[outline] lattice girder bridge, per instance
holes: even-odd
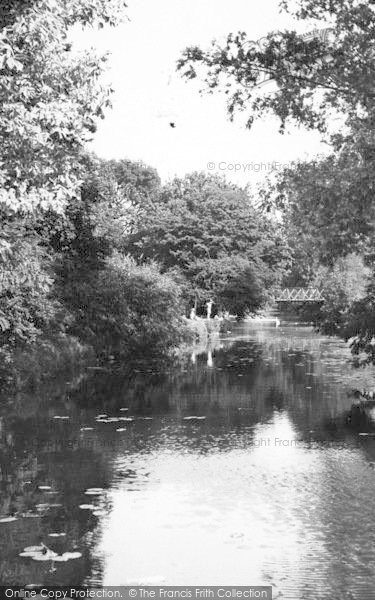
[[[299,287],[301,288],[285,288],[280,290],[275,296],[275,302],[325,302],[321,292],[318,288],[310,287],[305,288]]]

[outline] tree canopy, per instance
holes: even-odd
[[[139,211],[135,233],[129,236],[125,249],[138,259],[144,261],[151,260],[158,261],[164,270],[177,269],[188,280],[190,287],[189,299],[195,296],[202,300],[211,294],[223,300],[224,288],[229,295],[229,282],[234,283],[240,272],[244,274],[251,271],[253,276],[269,288],[279,282],[282,274],[288,263],[288,253],[282,230],[263,215],[255,208],[247,192],[217,176],[194,173],[181,179],[177,178],[165,186],[156,200]],[[242,309],[253,306],[251,293]],[[246,301],[243,294],[242,302]]]
[[[97,119],[103,117],[105,108],[109,105],[110,89],[101,85],[100,78],[106,59],[90,51],[77,53],[68,39],[72,25],[91,26],[114,25],[120,20],[125,5],[122,0],[69,0],[62,2],[55,0],[6,0],[0,7],[0,97],[1,101],[0,134],[2,141],[0,153],[0,263],[2,282],[0,289],[0,338],[3,345],[33,341],[55,313],[53,255],[45,237],[51,237],[51,219],[45,216],[52,211],[62,214],[71,199],[79,195],[82,178],[81,156],[82,148],[95,130]]]
[[[270,111],[280,119],[282,131],[289,120],[323,131],[327,130],[327,114],[332,110],[341,112],[352,117],[371,113],[375,98],[374,77],[374,57],[375,13],[373,3],[363,0],[301,0],[297,3],[285,0],[280,5],[298,20],[307,23],[312,29],[329,30],[326,35],[301,35],[294,31],[278,31],[267,34],[261,44],[250,41],[245,31],[229,33],[224,44],[213,42],[211,48],[204,50],[198,47],[190,47],[186,49],[178,62],[178,68],[186,79],[203,78],[208,91],[222,90],[228,97],[228,111],[231,118],[239,110],[248,114],[247,125],[251,126],[253,120]]]
[[[106,23],[115,24],[121,16],[121,9],[126,5],[120,0],[69,0],[62,2],[55,0],[37,0],[33,2],[7,2],[6,10],[2,10],[0,24],[0,95],[2,106],[0,118],[0,133],[2,140],[0,155],[0,202],[7,206],[9,210],[32,210],[39,206],[43,208],[51,206],[59,211],[69,197],[76,194],[80,181],[78,154],[84,144],[95,131],[97,119],[103,117],[105,108],[109,105],[110,90],[99,83],[106,57],[96,55],[91,51],[77,53],[69,40],[69,30],[74,24],[102,26]]]

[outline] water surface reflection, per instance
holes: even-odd
[[[373,371],[356,371],[350,367],[349,356],[342,342],[321,337],[300,326],[255,329],[241,324],[205,352],[194,352],[170,373],[138,372],[130,381],[96,371],[84,379],[56,384],[33,395],[21,395],[1,408],[1,486],[0,531],[1,581],[10,584],[77,584],[274,585],[274,598],[372,598],[375,581],[375,517],[372,504],[375,491],[374,409],[357,405],[350,392],[353,387],[375,387]],[[78,552],[83,556],[65,562],[37,561],[19,555],[25,548],[43,543],[60,557],[66,552]]]

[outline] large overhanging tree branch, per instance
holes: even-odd
[[[208,51],[197,47],[187,48],[178,62],[178,68],[186,79],[203,78],[207,92],[222,91],[228,96],[228,112],[231,118],[238,112],[247,112],[247,127],[251,126],[254,120],[266,112],[274,113],[281,120],[281,130],[290,119],[325,132],[327,112],[333,109],[352,116],[372,112],[375,102],[375,19],[374,2],[366,0],[321,0],[317,2],[302,0],[294,14],[297,19],[312,21],[311,29],[317,28],[314,19],[320,19],[319,28],[329,28],[329,36],[312,35],[303,37],[292,31],[269,33],[260,45],[249,40],[245,32],[227,35],[226,43],[221,45],[214,41]],[[289,2],[283,1],[282,6],[287,10]]]
[[[7,0],[0,10],[0,135],[2,142],[0,152],[0,204],[9,210],[26,211],[42,206],[60,210],[69,198],[78,191],[80,179],[77,169],[79,153],[96,128],[96,120],[103,116],[103,111],[109,104],[110,90],[101,85],[100,80],[105,58],[92,52],[76,53],[69,42],[69,31],[74,24],[85,26],[102,26],[117,23],[125,6],[124,0],[33,0]]]

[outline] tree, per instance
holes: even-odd
[[[52,329],[59,313],[63,312],[60,304],[53,297],[52,291],[53,283],[53,274],[51,262],[43,250],[35,241],[35,236],[31,234],[18,221],[12,239],[12,243],[7,246],[5,242],[0,250],[0,346],[4,352],[35,341],[40,335],[42,330]]]
[[[171,346],[177,345],[181,337],[182,323],[180,313],[179,286],[167,275],[161,274],[157,266],[153,264],[138,266],[132,258],[115,253],[106,262],[106,266],[97,276],[96,285],[83,285],[76,291],[79,295],[78,300],[82,308],[80,318],[76,320],[77,331],[80,336],[94,346],[98,354],[104,356],[113,355],[116,359],[139,360],[160,360],[169,354]]]
[[[221,258],[206,260],[199,260],[192,264],[187,276],[191,281],[192,287],[196,291],[197,297],[201,304],[210,296],[215,297],[215,308],[218,312],[226,310],[238,317],[243,317],[248,312],[254,312],[264,304],[269,297],[268,292],[275,283],[272,272],[262,261],[250,262],[246,257],[239,255],[227,255]]]
[[[315,310],[313,316],[315,321],[315,325],[324,333],[331,335],[336,334],[346,338],[347,332],[348,320],[354,305],[365,297],[367,288],[370,282],[371,274],[371,270],[364,263],[363,259],[360,255],[352,254],[343,258],[339,258],[332,267],[322,266],[319,267],[312,282],[312,286],[320,288],[324,301],[324,303]]]
[[[226,287],[235,281],[234,273],[244,272],[248,266],[254,274],[266,273],[267,277],[262,276],[260,281],[277,284],[288,263],[288,252],[281,230],[255,209],[246,191],[226,182],[223,178],[194,173],[182,179],[175,179],[163,188],[157,201],[139,211],[136,232],[128,237],[124,250],[131,253],[139,261],[155,260],[159,262],[164,270],[178,270],[189,283],[190,290],[186,299],[189,304],[197,298],[200,302],[212,294],[218,297],[218,280]],[[252,302],[249,294],[249,307]]]
[[[101,86],[99,80],[106,57],[95,56],[92,52],[77,54],[69,41],[68,36],[70,27],[75,24],[91,25],[117,22],[123,1],[117,0],[72,0],[62,3],[57,0],[36,0],[31,6],[26,1],[19,12],[16,2],[10,2],[11,18],[3,18],[0,36],[0,93],[2,101],[2,109],[0,117],[0,133],[2,140],[0,155],[0,201],[13,210],[31,210],[38,206],[60,209],[69,197],[75,194],[79,185],[78,152],[96,129],[95,120],[103,116],[105,107],[109,105],[110,90]]]
[[[297,5],[288,0],[281,2],[283,8],[293,14],[297,20],[306,21],[314,28],[317,20],[325,25],[325,32],[302,36],[293,31],[271,32],[257,44],[249,40],[245,32],[229,33],[225,44],[213,43],[211,48],[205,51],[198,47],[187,48],[178,63],[178,68],[187,79],[202,77],[209,91],[223,90],[228,97],[228,111],[231,118],[238,111],[246,111],[248,115],[247,126],[251,125],[256,118],[268,112],[274,113],[280,120],[282,131],[288,121],[294,121],[322,131],[327,131],[327,114],[332,110],[342,112],[347,116],[369,115],[373,112],[375,93],[373,84],[375,19],[374,6],[366,0],[300,0]],[[266,81],[272,82],[265,86]]]
[[[63,216],[51,212],[42,218],[38,230],[43,230],[43,238],[56,255],[57,288],[59,295],[73,314],[80,314],[81,304],[79,299],[81,295],[80,288],[95,287],[99,274],[106,266],[106,260],[116,251],[121,252],[127,238],[134,229],[138,211],[137,202],[148,202],[148,193],[140,181],[158,181],[158,175],[152,168],[127,161],[104,161],[93,155],[86,155],[81,159],[85,166],[85,178],[81,186],[80,198],[70,200]],[[130,183],[126,178],[124,171],[125,165],[127,172],[132,174]]]
[[[316,270],[316,262],[320,261],[324,264],[333,264],[337,258],[356,252],[365,254],[371,252],[371,246],[375,233],[375,205],[373,201],[373,175],[374,161],[363,158],[359,144],[346,146],[341,153],[332,153],[329,157],[319,158],[306,162],[300,162],[281,172],[275,182],[265,186],[262,193],[263,207],[269,210],[276,210],[281,212],[291,245],[295,250],[297,261],[296,268],[302,267],[302,271],[310,265]]]
[[[351,342],[351,348],[354,355],[366,356],[360,362],[375,364],[375,285],[373,274],[365,296],[353,304],[347,316],[346,325],[344,332],[345,338]]]
[[[124,190],[134,204],[141,204],[158,195],[161,187],[161,180],[156,170],[140,161],[137,162],[126,159],[116,160],[102,161],[103,167],[116,181],[120,188]]]
[[[0,152],[0,253],[2,258],[1,271],[3,282],[0,296],[1,336],[11,343],[33,341],[54,312],[52,297],[54,276],[51,263],[46,256],[46,240],[40,232],[40,222],[53,222],[45,219],[46,211],[62,213],[68,202],[77,195],[81,181],[80,155],[82,147],[95,130],[96,120],[104,115],[104,110],[109,104],[110,90],[101,86],[99,79],[106,59],[89,52],[77,54],[69,41],[69,29],[76,24],[84,26],[111,24],[117,23],[125,3],[121,0],[69,0],[62,2],[55,0],[8,0],[0,9],[0,95],[2,107],[0,118],[0,134],[2,141]]]

